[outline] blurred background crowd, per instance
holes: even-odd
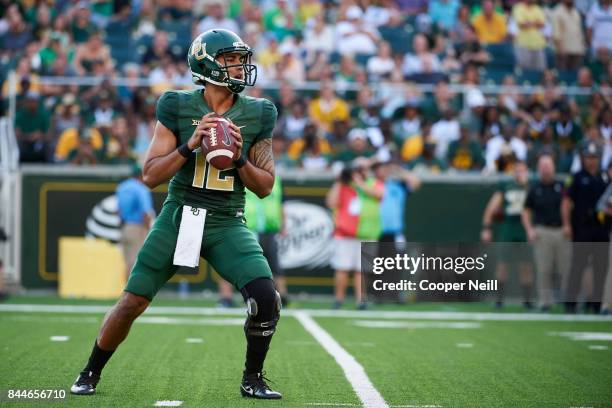
[[[515,1],[433,0],[257,0],[113,0],[83,1],[64,0],[0,0],[0,74],[3,114],[12,108],[22,162],[90,164],[128,164],[141,161],[154,130],[156,99],[166,90],[193,86],[185,55],[194,36],[213,27],[235,30],[254,50],[254,61],[258,67],[257,86],[247,93],[272,99],[280,112],[273,145],[278,167],[323,170],[361,156],[394,161],[407,168],[434,172],[457,171],[505,172],[515,160],[525,161],[532,169],[541,153],[553,154],[558,172],[578,171],[581,165],[577,152],[586,141],[594,141],[603,148],[602,169],[611,164],[612,106],[612,0]]]

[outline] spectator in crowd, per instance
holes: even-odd
[[[314,21],[311,25],[311,27],[307,27],[304,32],[304,37],[303,46],[308,52],[308,58],[312,61],[317,53],[330,54],[334,49],[334,31],[329,24],[326,23],[324,13],[320,12],[314,17]]]
[[[511,155],[520,161],[525,161],[527,158],[527,144],[521,139],[514,135],[515,129],[509,124],[505,124],[502,128],[502,134],[493,137],[487,142],[485,151],[486,169],[491,172],[499,171],[503,172],[505,171],[505,167],[500,159],[505,155]]]
[[[240,32],[238,25],[234,19],[225,17],[224,2],[220,0],[214,0],[206,3],[206,16],[201,20],[197,26],[198,34],[213,29],[224,29],[236,32]]]
[[[290,109],[284,116],[283,114],[277,124],[277,133],[290,141],[300,138],[303,133],[305,125],[310,121],[306,115],[306,110],[302,101],[295,101],[290,105]]]
[[[460,129],[459,122],[452,110],[447,110],[442,113],[441,119],[432,125],[430,134],[433,142],[436,144],[436,149],[435,156],[440,159],[445,159],[447,156],[448,147],[450,143],[459,139],[460,135]]]
[[[484,159],[480,143],[472,137],[467,127],[461,126],[458,140],[451,141],[448,147],[446,161],[451,168],[464,171],[471,170],[478,170],[482,168],[484,164]]]
[[[349,274],[353,271],[354,293],[358,309],[362,310],[367,307],[362,297],[361,254],[361,240],[377,240],[380,234],[380,201],[384,194],[384,183],[374,178],[369,176],[369,161],[364,158],[358,158],[353,161],[353,165],[344,169],[328,193],[326,199],[326,204],[334,213],[334,254],[330,263],[335,272],[334,309],[339,309],[344,303]]]
[[[403,109],[403,117],[393,123],[393,136],[398,145],[402,145],[409,138],[416,134],[420,134],[421,128],[420,108],[417,101],[410,101]]]
[[[424,132],[422,154],[414,160],[408,163],[408,168],[412,169],[416,173],[440,173],[448,169],[448,165],[444,158],[439,158],[435,155],[436,145],[432,139],[430,134]],[[426,130],[424,126],[424,131]]]
[[[431,52],[426,35],[420,34],[416,34],[413,40],[413,53],[406,54],[404,58],[402,70],[405,77],[417,74],[427,74],[439,72],[441,71],[441,65],[437,56]]]
[[[335,161],[339,161],[347,165],[348,165],[359,157],[370,157],[374,154],[369,144],[366,130],[361,128],[354,128],[349,132],[347,137],[348,141],[348,147],[338,151],[334,158]]]
[[[395,67],[395,63],[392,55],[392,51],[389,43],[383,41],[380,44],[377,55],[369,59],[367,63],[367,70],[370,80],[373,81],[389,79]]]
[[[555,141],[553,128],[549,125],[544,131],[540,139],[534,141],[528,151],[528,158],[527,162],[529,168],[535,170],[540,157],[543,155],[550,156],[557,169],[565,173],[571,164],[571,155],[568,160],[563,161],[564,157],[558,143]]]
[[[554,275],[556,275],[563,289],[567,278],[571,255],[571,248],[562,230],[561,205],[564,187],[562,182],[555,179],[555,164],[552,156],[544,154],[538,160],[537,166],[539,179],[529,189],[521,217],[529,242],[533,243],[534,253],[537,275],[538,298],[540,310],[546,312],[555,304],[554,291]]]
[[[462,123],[472,132],[480,132],[482,128],[483,122],[482,118],[486,107],[487,102],[482,91],[470,83],[465,84],[469,86],[469,90],[464,94],[464,108],[460,118]]]
[[[69,152],[66,159],[70,164],[79,165],[94,165],[99,164],[102,160],[103,151],[95,148],[93,129],[91,128],[86,128],[79,136],[76,147]]]
[[[287,153],[290,158],[297,163],[299,160],[307,155],[315,154],[315,157],[320,157],[317,161],[319,163],[326,160],[325,158],[332,152],[331,147],[328,141],[322,136],[321,131],[317,124],[311,121],[307,121],[304,125],[303,131],[300,139],[294,140],[289,146]]]
[[[379,35],[376,30],[366,25],[363,20],[363,11],[358,5],[351,5],[346,11],[345,20],[338,23],[336,27],[336,35],[337,51],[343,55],[353,55],[358,54],[375,55],[377,44],[379,40]]]
[[[245,192],[245,218],[247,221],[247,226],[252,232],[256,233],[264,255],[267,260],[274,277],[274,282],[281,297],[282,306],[286,307],[288,303],[288,293],[285,276],[281,267],[279,257],[277,239],[278,235],[285,235],[285,218],[282,204],[283,200],[282,183],[280,177],[276,177],[271,194],[261,200],[252,192],[248,188]]]
[[[279,49],[282,58],[276,63],[276,71],[274,76],[275,80],[288,81],[295,83],[302,83],[305,79],[305,68],[301,59],[296,56],[296,49],[295,44],[285,43]]]
[[[288,0],[278,0],[275,6],[269,8],[263,15],[263,25],[266,30],[274,34],[275,37],[281,42],[288,36],[294,35],[302,29],[301,23],[298,17],[294,13]]]
[[[337,120],[347,120],[349,115],[349,111],[347,103],[342,99],[336,96],[333,85],[329,83],[325,83],[321,85],[319,97],[311,101],[309,107],[309,114],[313,121],[326,132],[330,132],[331,130],[332,123]]]
[[[531,255],[528,247],[524,245],[515,245],[527,241],[525,230],[522,224],[521,216],[527,194],[528,180],[528,170],[526,164],[520,160],[514,163],[512,173],[513,179],[509,181],[502,181],[498,188],[489,201],[483,214],[481,240],[486,243],[492,242],[493,238],[492,228],[495,214],[502,213],[503,217],[498,229],[495,241],[503,244],[497,246],[498,252],[498,261],[496,267],[496,278],[498,282],[498,298],[496,302],[496,308],[502,308],[504,299],[504,285],[508,280],[510,265],[517,264],[519,272],[519,279],[523,293],[523,305],[528,310],[533,307],[531,293],[533,282],[533,269],[531,263]],[[515,243],[511,247],[509,243]]]
[[[544,107],[541,103],[536,102],[530,105],[527,111],[519,113],[519,117],[526,123],[527,138],[531,141],[538,140],[549,125],[549,121]]]
[[[546,39],[543,33],[546,23],[546,18],[543,9],[533,0],[523,0],[514,5],[512,9],[512,17],[517,27],[514,40],[516,57],[518,66],[522,68],[543,71],[546,67],[546,57],[545,53]]]
[[[561,171],[569,171],[574,155],[575,146],[583,139],[583,133],[580,125],[574,121],[570,106],[563,106],[559,111],[558,120],[552,124],[552,128],[554,135],[555,141],[560,151],[559,164]]]
[[[15,118],[15,135],[19,146],[21,162],[45,162],[47,154],[47,147],[49,140],[50,120],[50,114],[40,101],[40,94],[30,91],[26,95],[22,106],[17,110]]]
[[[582,63],[583,58],[586,53],[585,39],[582,24],[582,18],[579,12],[574,6],[574,0],[563,0],[554,9],[552,15],[552,20],[553,38],[555,47],[557,68],[562,69],[577,69]]]
[[[167,57],[174,58],[171,52],[171,48],[169,47],[168,36],[167,32],[161,30],[157,30],[154,35],[153,39],[151,43],[147,48],[142,58],[142,64],[149,65],[154,68],[157,63]]]
[[[566,237],[572,240],[573,244],[571,265],[566,293],[566,313],[576,313],[578,296],[584,272],[590,257],[593,271],[593,283],[592,292],[586,304],[586,308],[596,313],[600,311],[608,264],[608,252],[609,230],[601,221],[597,211],[597,202],[606,190],[610,179],[600,169],[601,148],[594,140],[583,144],[581,151],[582,170],[573,174],[562,203],[562,212],[563,230]]]
[[[300,168],[312,171],[323,171],[327,169],[329,165],[329,155],[322,152],[323,148],[323,144],[322,139],[314,132],[310,132],[307,128],[304,134],[304,144],[299,157],[297,161]]]
[[[139,166],[132,166],[132,176],[122,182],[117,186],[116,193],[121,224],[121,245],[124,257],[126,268],[126,278],[128,278],[135,263],[138,252],[144,242],[155,214],[151,192],[144,184],[142,180],[142,172]]]
[[[29,91],[39,93],[42,91],[38,75],[34,74],[27,59],[23,58],[18,61],[15,71],[16,85],[16,94],[23,96]],[[2,96],[6,99],[9,95],[9,81],[4,81],[2,88]]]
[[[456,0],[430,0],[428,7],[428,13],[433,23],[437,24],[442,29],[449,32],[456,24],[458,12],[460,7],[460,1]]]
[[[591,53],[595,56],[600,48],[605,48],[612,51],[612,0],[598,0],[593,3],[586,17],[587,34],[591,47]]]
[[[473,28],[468,26],[465,31],[464,41],[457,45],[457,50],[460,60],[464,65],[481,66],[489,62],[491,58],[488,52],[484,50]]]
[[[491,0],[482,1],[482,10],[473,17],[472,22],[476,35],[481,44],[497,44],[505,41],[507,36],[508,31],[506,17],[502,14],[498,13],[495,9],[494,2]]]
[[[92,21],[90,10],[86,1],[79,1],[75,8],[71,9],[68,14],[68,19],[71,23],[70,28],[72,40],[78,44],[86,42],[91,34],[95,32],[96,28]]]
[[[7,17],[8,29],[0,38],[0,43],[4,52],[8,52],[10,54],[14,54],[26,48],[27,44],[32,40],[32,32],[22,15],[17,4],[13,4],[7,8]]]
[[[97,31],[91,33],[86,41],[80,44],[77,48],[74,56],[73,63],[74,68],[77,74],[83,76],[87,75],[98,76],[102,76],[109,75],[113,68],[111,56],[109,47],[103,43],[101,32]]]

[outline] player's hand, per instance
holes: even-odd
[[[481,241],[485,243],[488,243],[492,241],[492,234],[490,228],[486,228],[481,231]]]
[[[234,138],[234,141],[237,148],[236,152],[233,158],[234,161],[238,160],[241,156],[242,154],[242,150],[243,140],[241,134],[240,128],[233,123],[234,122],[229,121],[229,126],[231,131]]]
[[[216,115],[214,112],[210,112],[202,117],[200,122],[197,126],[187,143],[189,149],[192,151],[196,149],[201,146],[202,140],[205,135],[209,135],[209,129],[215,126],[216,118],[215,120]]]
[[[527,237],[529,242],[534,242],[538,237],[536,232],[533,228],[529,228],[531,229],[527,230]]]
[[[565,237],[566,238],[570,240],[572,239],[572,229],[571,225],[563,225],[562,231],[563,229],[563,234]]]

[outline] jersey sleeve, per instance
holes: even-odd
[[[268,138],[272,138],[272,132],[276,124],[278,114],[276,106],[269,100],[265,99],[263,102],[262,114],[261,119],[262,127],[260,132],[256,138],[255,143],[261,140]]]
[[[168,91],[163,94],[159,99],[157,103],[156,112],[157,120],[174,133],[178,140],[179,133],[178,122],[178,96],[176,92]]]

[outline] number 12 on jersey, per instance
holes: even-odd
[[[229,176],[221,177],[221,171],[208,163],[205,159],[201,151],[196,151],[196,157],[194,175],[192,185],[194,187],[203,188],[206,180],[206,189],[224,191],[233,191],[234,187],[234,176]]]

